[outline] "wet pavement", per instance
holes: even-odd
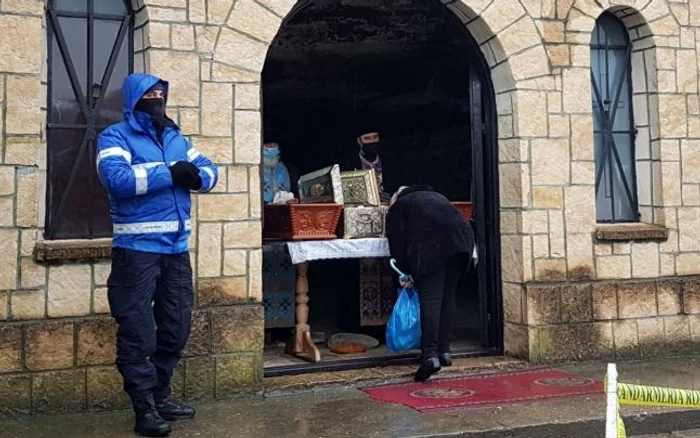
[[[262,438],[391,437],[401,438],[416,437],[476,436],[507,437],[573,437],[604,436],[602,423],[605,413],[604,395],[569,399],[553,399],[513,406],[493,406],[485,409],[423,414],[406,407],[371,400],[356,387],[335,387],[313,387],[309,389],[268,392],[267,396],[253,396],[197,406],[198,412],[196,419],[174,425],[172,437],[258,437]],[[112,438],[132,436],[132,414],[127,411],[55,416],[37,416],[0,419],[0,438],[46,438],[63,437],[80,438],[97,437]],[[618,371],[622,382],[700,390],[700,358],[683,358],[644,362],[618,362]],[[672,410],[631,408],[623,407],[622,412],[630,435],[651,434],[700,427],[700,412],[684,412],[685,417],[671,418]],[[583,377],[602,379],[606,368],[605,362],[558,367]],[[665,429],[660,429],[662,415],[667,415]],[[682,437],[699,435],[675,435]]]

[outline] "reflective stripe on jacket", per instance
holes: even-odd
[[[123,84],[124,102],[124,121],[110,126],[99,135],[96,164],[100,181],[108,191],[110,203],[110,213],[113,223],[113,246],[141,251],[170,254],[186,252],[191,231],[190,215],[191,203],[189,190],[180,186],[174,186],[170,171],[168,167],[178,161],[189,161],[199,168],[202,185],[200,192],[208,192],[214,188],[218,180],[218,168],[208,159],[199,153],[181,133],[178,127],[173,122],[166,126],[160,142],[149,115],[134,110],[137,101],[152,87],[159,82],[165,86],[167,100],[168,83],[152,75],[136,73],[128,76]]]

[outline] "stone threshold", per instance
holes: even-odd
[[[112,248],[112,238],[102,238],[100,239],[53,240],[47,240],[36,242],[33,252],[33,258],[38,263],[56,263],[68,261],[99,261],[111,258]]]
[[[325,372],[266,378],[263,381],[263,394],[268,395],[274,395],[280,393],[320,389],[337,386],[348,386],[359,387],[397,380],[410,379],[416,371],[418,364],[409,366],[405,365],[372,368],[334,372]],[[505,371],[525,368],[531,365],[527,361],[503,357],[480,357],[476,358],[455,359],[452,367],[445,368],[435,376],[441,378],[476,373]]]
[[[600,224],[596,227],[595,234],[596,239],[601,242],[658,241],[664,241],[668,239],[668,229],[662,226],[642,223],[618,223],[614,224]]]

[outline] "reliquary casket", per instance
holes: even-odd
[[[347,239],[384,237],[385,232],[385,220],[388,207],[384,206],[348,206],[346,205],[344,209],[343,222],[343,237]]]

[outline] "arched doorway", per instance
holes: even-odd
[[[497,131],[495,96],[488,65],[477,43],[454,14],[438,1],[408,0],[398,2],[359,0],[340,1],[301,0],[288,15],[269,50],[262,77],[264,142],[279,142],[293,181],[300,175],[336,163],[344,170],[360,167],[356,137],[364,132],[379,131],[382,140],[381,153],[386,191],[391,193],[400,186],[413,183],[429,183],[453,201],[473,201],[476,205],[475,224],[480,244],[480,262],[473,277],[464,281],[466,293],[459,298],[458,310],[464,331],[457,339],[469,338],[452,349],[463,354],[484,354],[501,352],[503,348],[500,259]],[[330,281],[351,280],[356,271],[351,262],[326,264],[312,285],[328,291]],[[357,310],[352,303],[353,297],[333,303],[329,293],[311,293],[311,323],[320,310],[341,309],[349,315]],[[345,321],[345,327],[357,328],[357,324]],[[358,289],[354,283],[348,289]]]

